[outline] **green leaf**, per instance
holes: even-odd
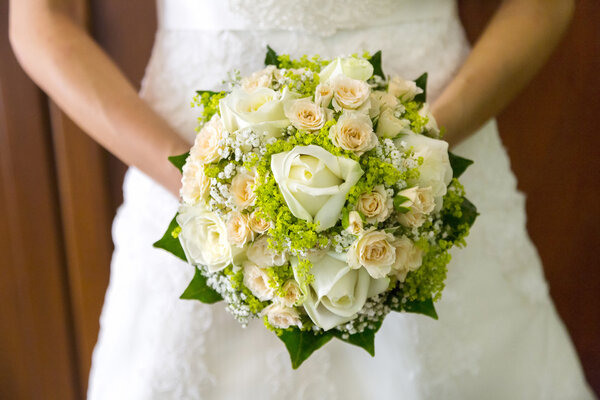
[[[204,303],[211,304],[215,303],[219,301],[223,300],[222,296],[217,292],[206,284],[206,277],[201,273],[200,269],[196,267],[195,275],[190,283],[183,293],[180,297],[180,299],[193,300],[198,300]]]
[[[395,210],[404,213],[410,211],[410,208],[404,207],[401,205],[405,203],[405,202],[410,200],[410,199],[404,196],[400,195],[396,195],[393,200],[393,203]]]
[[[264,63],[266,65],[264,66],[273,65],[277,67],[279,66],[278,56],[276,52],[268,45],[267,46],[267,51]]]
[[[153,247],[163,249],[173,254],[183,260],[187,262],[187,259],[185,255],[184,251],[178,238],[177,239],[178,232],[177,232],[180,228],[176,219],[177,213],[172,220],[170,224],[162,238],[153,244]]]
[[[368,61],[372,64],[373,68],[373,75],[381,77],[383,79],[385,79],[385,75],[382,69],[382,53],[381,51],[377,51],[376,53],[372,55],[370,59]]]
[[[422,314],[430,317],[436,320],[439,319],[432,299],[431,298],[422,302],[416,301],[408,302],[402,305],[402,309],[406,312]]]
[[[475,205],[466,198],[464,198],[461,205],[462,215],[462,221],[467,223],[470,227],[473,225],[476,219],[479,214]]]
[[[210,97],[211,96],[218,94],[220,94],[223,92],[219,92],[208,90],[197,90],[196,93],[200,96],[201,96],[206,93],[208,93]]]
[[[186,160],[189,155],[189,151],[185,153],[180,155],[167,157],[169,158],[167,159],[181,172],[183,172],[182,169],[185,164]]]
[[[456,155],[448,151],[449,156],[449,160],[453,171],[453,177],[456,178],[460,177],[464,172],[473,162],[473,161]]]
[[[428,73],[425,73],[415,80],[416,85],[424,91],[414,97],[414,101],[421,102],[425,102],[426,100],[426,91]]]
[[[332,330],[333,335],[337,338],[343,341],[348,343],[362,348],[368,352],[371,356],[375,357],[375,335],[382,325],[382,321],[380,321],[375,324],[376,325],[374,329],[365,329],[363,332],[350,335],[344,338],[344,332],[336,330]]]
[[[323,333],[316,333],[312,331],[302,331],[297,328],[289,328],[291,329],[284,330],[280,336],[278,336],[284,343],[289,353],[293,369],[297,369],[311,354],[332,339],[333,335],[330,331]]]
[[[342,211],[342,220],[341,218],[342,227],[343,229],[347,229],[349,226],[349,212],[348,210],[344,208]]]

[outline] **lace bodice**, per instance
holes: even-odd
[[[113,226],[115,249],[111,270],[111,280],[101,320],[101,332],[93,361],[89,393],[91,399],[223,399],[246,398],[275,399],[450,399],[509,398],[545,399],[590,398],[584,391],[576,358],[550,302],[537,255],[525,231],[524,197],[519,192],[493,122],[458,148],[457,152],[476,161],[462,179],[470,198],[482,213],[469,237],[469,247],[454,253],[444,296],[438,307],[440,322],[413,315],[389,315],[377,337],[375,359],[361,349],[335,342],[318,351],[298,370],[292,371],[284,345],[257,321],[244,330],[219,304],[212,306],[177,299],[193,275],[192,269],[169,254],[152,248],[151,244],[161,236],[178,206],[175,198],[142,173],[130,168],[124,184],[124,201]],[[197,115],[188,105],[196,89],[218,89],[227,72],[238,68],[245,75],[262,67],[267,43],[279,52],[293,55],[316,54],[328,57],[382,49],[384,72],[414,79],[425,71],[429,72],[428,97],[433,100],[452,77],[470,50],[452,0],[158,0],[159,30],[143,84],[142,97],[184,137],[193,141]],[[550,358],[546,349],[555,349]]]
[[[160,25],[167,29],[228,30],[272,30],[293,31],[313,34],[321,36],[330,36],[341,30],[360,29],[371,27],[391,25],[404,22],[447,17],[451,15],[455,6],[454,0],[304,0],[263,0],[259,1],[237,0],[160,0]]]

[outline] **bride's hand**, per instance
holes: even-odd
[[[77,8],[74,1],[65,0],[58,2],[51,0],[10,0],[10,40],[18,60],[29,75],[68,115],[94,139],[127,164],[135,166],[163,185],[176,196],[180,185],[180,174],[168,161],[166,157],[186,152],[190,146],[171,127],[140,99],[136,91],[106,54],[70,17],[70,12]]]
[[[499,113],[530,80],[546,61],[565,31],[572,17],[574,6],[574,0],[505,0],[499,8],[479,39],[475,44],[474,48],[454,79],[432,106],[432,111],[439,125],[445,127],[446,131],[445,139],[454,145],[472,134],[488,120]]]

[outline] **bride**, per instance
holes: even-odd
[[[236,398],[417,399],[594,399],[585,381],[575,351],[549,297],[539,258],[526,232],[524,205],[492,118],[513,98],[545,61],[569,23],[573,0],[505,0],[472,50],[467,45],[454,0],[259,0],[158,0],[159,29],[140,97],[101,49],[69,19],[70,1],[10,0],[11,38],[17,56],[29,74],[90,136],[131,166],[124,182],[124,200],[113,227],[115,249],[98,342],[94,354],[88,394],[91,399],[232,399]],[[462,180],[481,214],[468,239],[468,248],[454,252],[442,301],[438,304],[439,322],[418,315],[398,314],[388,316],[376,340],[377,356],[371,359],[362,349],[334,342],[315,353],[299,370],[292,371],[284,346],[257,321],[244,330],[220,307],[177,299],[194,273],[192,268],[150,245],[162,234],[176,208],[180,173],[168,164],[167,156],[186,152],[194,136],[195,117],[188,105],[195,89],[217,89],[229,70],[240,69],[243,75],[261,68],[267,43],[281,53],[333,56],[382,49],[385,71],[413,79],[426,70],[430,77],[429,92],[434,114],[457,154],[476,160]]]

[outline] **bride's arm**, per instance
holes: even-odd
[[[474,132],[490,118],[498,114],[529,81],[545,62],[565,31],[572,17],[574,6],[573,0],[505,0],[501,5],[475,45],[471,53],[455,77],[432,106],[432,110],[440,126],[445,126],[447,134],[444,138],[452,144],[456,144]]]
[[[141,100],[133,87],[110,59],[86,33],[72,21],[68,12],[73,6],[69,0],[10,0],[10,40],[18,60],[33,80],[81,127],[99,143],[127,164],[137,167],[155,179],[173,193],[177,193],[180,185],[180,174],[167,160],[168,156],[185,152],[190,146]]]

